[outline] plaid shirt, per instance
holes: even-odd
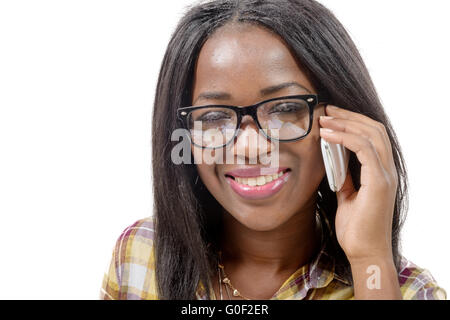
[[[158,299],[156,288],[153,242],[154,230],[152,218],[147,218],[138,221],[124,230],[116,242],[108,272],[104,276],[103,283],[99,297],[106,300],[129,299]],[[354,299],[353,286],[335,272],[333,257],[326,253],[326,246],[322,246],[321,250],[312,263],[303,266],[293,273],[282,285],[279,291],[270,299],[293,299],[297,300],[304,299],[316,299],[331,300]],[[435,280],[428,270],[420,268],[403,257],[401,263],[401,270],[398,275],[400,287],[404,299],[417,299],[424,300],[446,299],[446,293],[444,289],[438,286]],[[197,299],[206,300],[206,290],[200,281],[196,293]],[[210,292],[212,299],[216,299],[214,292]]]

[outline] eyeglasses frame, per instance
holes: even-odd
[[[225,147],[233,141],[234,141],[238,134],[242,119],[246,115],[250,115],[258,127],[258,128],[268,140],[282,142],[292,142],[301,140],[307,137],[312,128],[314,108],[321,104],[329,104],[329,95],[323,91],[321,93],[315,94],[293,95],[273,98],[259,102],[255,104],[247,106],[217,105],[219,104],[210,105],[182,107],[177,109],[177,116],[182,122],[184,127],[189,131],[189,128],[187,121],[190,114],[195,110],[207,108],[224,108],[233,110],[237,116],[237,122],[234,135],[227,143],[221,146],[215,147],[201,146],[196,144],[193,140],[190,131],[189,134],[190,141],[196,146],[203,149],[219,149]],[[286,99],[300,99],[307,102],[309,109],[309,124],[308,129],[304,135],[298,138],[290,139],[279,139],[268,136],[263,128],[262,128],[257,116],[257,110],[261,105],[278,100],[284,100]]]

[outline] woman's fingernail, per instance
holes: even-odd
[[[326,120],[330,120],[334,119],[334,117],[328,116],[320,116],[321,119]]]
[[[320,131],[323,132],[330,133],[334,132],[334,131],[328,128],[320,128]]]

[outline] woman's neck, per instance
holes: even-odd
[[[223,222],[222,245],[221,243],[223,260],[230,264],[235,268],[239,266],[262,269],[271,274],[278,274],[294,270],[308,263],[319,248],[321,240],[320,222],[317,221],[316,214],[316,204],[314,203],[296,214],[288,221],[274,230],[268,231],[257,231],[249,229],[238,221],[228,213],[224,212]]]

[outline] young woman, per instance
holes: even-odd
[[[404,220],[407,202],[407,176],[399,143],[380,102],[368,72],[354,44],[343,27],[329,10],[313,0],[217,0],[193,6],[182,18],[168,46],[159,75],[153,115],[153,158],[154,212],[152,218],[142,219],[125,229],[117,241],[109,271],[103,281],[102,298],[109,299],[446,299],[446,292],[438,286],[430,273],[407,260],[400,252],[400,229]],[[345,146],[351,153],[347,177],[341,190],[335,194],[328,187],[319,139]],[[178,142],[172,140],[172,133],[179,128],[189,129],[191,163],[175,164],[173,151]],[[193,127],[195,121],[204,121],[213,130],[234,129],[223,141],[205,145],[200,138],[207,138],[205,132]],[[201,162],[209,151],[217,161],[226,149],[232,154],[232,161]],[[262,164],[258,155],[277,153],[277,167]],[[256,136],[267,138],[268,144],[251,143]]]

